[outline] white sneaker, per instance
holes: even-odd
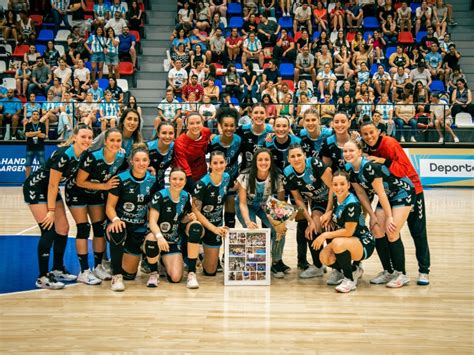
[[[151,273],[147,282],[147,287],[154,288],[158,287],[159,282],[159,276],[157,272],[152,272],[154,273]]]
[[[47,276],[43,276],[37,279],[34,285],[38,288],[46,289],[55,290],[61,289],[65,287],[64,283],[57,281],[54,275],[52,274],[48,274]]]
[[[405,141],[405,140],[404,136],[401,136],[400,141],[402,143],[406,142]]]
[[[57,280],[63,282],[69,282],[76,281],[77,277],[76,275],[71,274],[66,270],[54,270],[50,273],[53,274],[56,279]]]
[[[97,285],[101,283],[103,281],[102,280],[94,275],[94,273],[92,273],[90,269],[88,269],[83,272],[80,273],[77,278],[77,281],[88,285]]]
[[[318,277],[322,277],[324,273],[323,268],[319,268],[313,265],[310,265],[310,266],[299,274],[299,277],[303,279],[306,279]]]
[[[443,143],[444,142],[444,138],[442,136],[440,139],[439,137],[438,143]]]
[[[108,272],[103,264],[99,264],[93,271],[95,276],[101,280],[111,280],[112,276],[109,272]]]
[[[429,285],[430,281],[429,280],[429,274],[425,273],[419,273],[417,281],[417,285],[419,285],[424,286]]]
[[[332,270],[326,283],[328,284],[326,285],[338,285],[343,281],[344,277],[342,273],[338,270],[332,269]]]
[[[454,143],[459,143],[460,141],[458,137],[456,136],[454,136]]]
[[[358,280],[361,278],[364,272],[363,268],[358,265],[356,266],[356,270],[353,271],[353,277],[355,285],[357,285]]]
[[[123,277],[121,274],[117,274],[112,276],[111,286],[111,290],[113,291],[120,292],[125,290],[125,287],[123,281]]]
[[[370,280],[370,283],[379,285],[380,284],[386,284],[391,281],[394,277],[394,275],[385,270],[381,272],[376,276],[376,277]]]
[[[341,283],[340,285],[339,285],[335,288],[337,292],[344,293],[346,293],[356,290],[356,282],[346,278],[344,278]]]
[[[408,284],[410,280],[406,275],[401,272],[395,271],[394,273],[394,277],[391,281],[386,284],[386,287],[391,288],[400,288]]]
[[[414,143],[417,142],[414,136],[411,136],[410,141],[410,142]]]
[[[187,278],[187,288],[191,289],[195,289],[199,288],[199,284],[197,280],[196,274],[193,272],[189,272]]]
[[[101,263],[104,269],[104,271],[111,275],[113,275],[113,271],[112,269],[111,262],[112,261],[103,259]]]

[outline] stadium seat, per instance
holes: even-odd
[[[371,66],[370,71],[371,75],[374,75],[378,70],[378,65],[380,64],[376,63],[373,63]]]
[[[222,81],[218,79],[216,79],[215,82],[215,86],[219,87],[219,92],[222,93]]]
[[[18,58],[21,60],[22,60],[25,53],[28,52],[29,48],[29,46],[27,45],[17,45],[12,55],[13,57]]]
[[[282,63],[280,66],[280,73],[282,77],[289,77],[293,78],[294,76],[294,65],[291,63]]]
[[[416,43],[421,43],[422,38],[427,35],[427,32],[425,31],[419,31],[417,35],[416,36]]]
[[[441,92],[445,92],[445,86],[443,81],[439,80],[433,80],[430,86],[430,90],[431,92],[435,92],[439,93]]]
[[[103,79],[98,79],[99,83],[99,87],[104,90],[109,86],[109,80],[107,79],[101,78]]]
[[[301,31],[297,31],[294,36],[293,39],[295,43],[301,38],[302,34],[302,32]]]
[[[421,6],[421,3],[412,2],[410,5],[411,11],[412,9],[412,14],[415,15],[416,13],[416,9]]]
[[[347,32],[346,38],[349,43],[353,41],[355,37],[355,32]]]
[[[455,120],[456,126],[459,128],[474,128],[474,126],[473,119],[469,113],[465,112],[461,112],[456,115]]]
[[[290,91],[294,91],[295,90],[294,81],[292,80],[282,80],[282,83],[287,83],[288,85],[288,87]]]
[[[55,45],[56,51],[57,49],[61,57],[65,55],[65,49],[63,45],[59,45],[57,44]]]
[[[36,96],[36,102],[38,103],[42,103],[47,101],[47,98],[44,96],[38,95],[40,96]]]
[[[8,77],[3,79],[3,86],[7,89],[11,89],[15,90],[16,88],[16,82],[15,78]]]
[[[45,50],[46,52],[46,45],[38,44],[36,45],[36,49],[43,57]]]
[[[313,34],[312,39],[314,41],[318,39],[319,39],[320,36],[320,32],[319,31],[315,31]],[[295,41],[296,43],[296,40]]]
[[[6,73],[5,72],[7,69],[6,62],[4,61],[0,61],[0,74]]]
[[[117,79],[117,86],[119,86],[123,91],[124,92],[130,91],[129,90],[128,85],[128,81],[124,79]]]
[[[41,27],[43,23],[43,16],[41,15],[33,14],[31,15],[30,16],[31,20],[32,20],[37,28]]]
[[[42,29],[39,33],[37,40],[39,42],[46,42],[54,40],[55,36],[54,35],[54,30]]]
[[[398,36],[398,42],[401,44],[413,44],[414,42],[413,36],[411,32],[406,31],[404,32],[400,32]]]
[[[365,33],[364,31],[363,38],[367,43],[369,40],[369,34],[372,38],[373,36],[373,31],[366,31]]]
[[[231,16],[230,17],[243,14],[242,13],[242,6],[240,3],[234,2],[230,2],[227,6],[227,15]]]
[[[392,54],[396,52],[396,47],[387,47],[385,53],[385,58],[389,59],[389,58]]]
[[[365,30],[374,30],[379,28],[379,23],[377,18],[375,17],[365,17],[363,20],[363,26]]]
[[[135,88],[137,84],[136,81],[134,67],[133,69],[133,64],[130,62],[119,62],[119,72],[120,76],[131,76],[132,78],[132,83],[134,88]]]
[[[244,22],[242,17],[231,17],[229,21],[229,25],[228,27],[232,28],[236,28],[241,29],[243,26],[243,22]]]
[[[67,38],[71,32],[70,31],[66,29],[63,29],[58,31],[55,37],[55,42],[67,42]]]
[[[285,17],[281,17],[278,21],[278,23],[281,27],[282,28],[286,28],[284,29],[291,30],[293,27],[293,22],[292,17],[284,16]]]

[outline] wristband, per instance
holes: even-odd
[[[112,222],[119,221],[120,221],[120,218],[117,216],[113,218],[112,221]]]
[[[155,234],[155,236],[157,239],[162,238],[164,238],[163,234],[160,232],[159,232]]]
[[[55,212],[55,208],[48,208],[48,212]]]

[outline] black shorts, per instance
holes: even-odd
[[[142,251],[142,247],[144,243],[146,235],[148,234],[147,228],[138,228],[134,226],[131,226],[127,224],[126,231],[125,241],[123,247],[124,253],[137,256],[141,256],[143,252]]]
[[[311,211],[321,211],[319,212],[325,213],[327,208],[328,201],[322,200],[311,200]]]
[[[201,240],[202,245],[208,248],[219,248],[222,244],[222,237],[221,237],[210,231],[206,229],[204,235]]]
[[[160,250],[160,256],[166,256],[176,254],[182,254],[181,247],[182,246],[178,243],[169,243],[169,251],[166,251]]]
[[[97,206],[104,206],[106,201],[105,194],[103,191],[97,191],[93,193],[89,193],[78,187],[75,185],[71,188],[66,188],[65,194],[66,198],[66,202],[67,206],[72,208],[76,207]]]
[[[30,175],[30,176],[25,182],[23,186],[23,192],[24,202],[27,204],[35,205],[36,204],[47,204],[47,187],[46,189],[42,189],[31,187],[28,186],[29,178],[33,175]],[[58,188],[57,198],[56,196],[56,201],[61,201],[62,199],[61,194],[59,189]]]
[[[374,251],[375,247],[375,240],[373,236],[369,231],[358,238],[361,242],[363,247],[363,256],[361,260],[363,260],[367,259],[371,256]]]

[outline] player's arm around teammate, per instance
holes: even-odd
[[[60,183],[75,177],[81,156],[89,147],[92,141],[92,131],[88,126],[78,125],[67,142],[54,152],[47,162],[44,168],[39,169],[28,177],[23,186],[24,199],[40,228],[41,234],[38,247],[39,276],[36,282],[36,288],[59,289],[64,287],[63,281],[74,281],[76,277],[66,272],[63,263],[69,229],[69,225],[66,216],[64,204],[61,198],[59,187]],[[48,273],[50,251],[54,242],[54,256],[53,271]]]

